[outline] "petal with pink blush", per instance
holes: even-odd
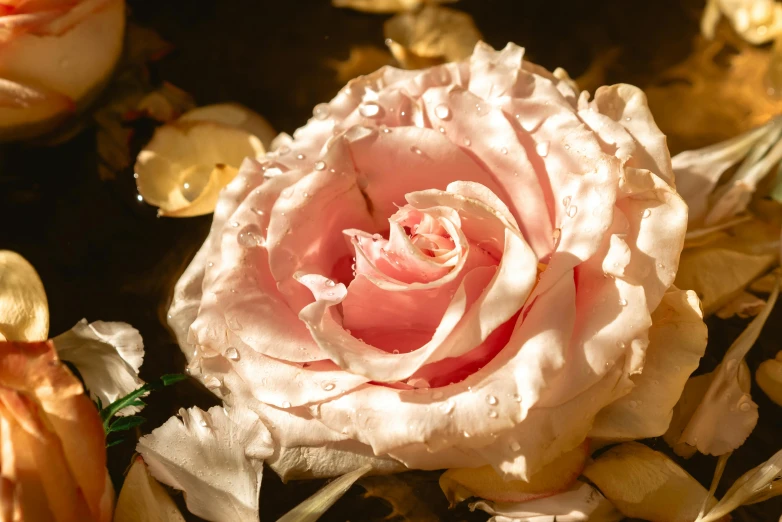
[[[493,98],[511,94],[512,90],[515,85],[520,72],[525,50],[517,45],[510,43],[502,50],[498,52],[484,42],[478,42],[470,59],[471,77],[469,87],[470,92],[485,100],[489,101]]]

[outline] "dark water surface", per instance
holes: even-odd
[[[37,268],[46,288],[50,307],[52,336],[71,328],[80,318],[129,322],[143,333],[147,354],[141,377],[147,380],[184,369],[184,360],[164,320],[173,284],[205,237],[211,218],[158,219],[154,209],[138,202],[131,170],[119,174],[115,180],[103,181],[98,177],[94,130],[88,129],[66,144],[46,149],[22,144],[0,148],[0,248],[19,251]],[[199,104],[238,100],[263,115],[280,131],[292,132],[306,121],[315,105],[331,98],[341,87],[327,61],[346,59],[351,45],[383,45],[382,22],[387,18],[331,8],[327,0],[129,0],[135,22],[152,28],[176,46],[175,51],[154,66],[154,74],[192,93]],[[498,48],[510,40],[526,47],[528,58],[550,69],[562,65],[576,78],[594,58],[609,47],[619,45],[623,52],[606,80],[649,86],[660,72],[686,57],[698,28],[699,4],[695,2],[628,0],[464,0],[453,6],[472,14],[488,42]],[[769,457],[782,443],[782,410],[753,387],[752,397],[760,405],[760,421],[750,439],[729,461],[723,484],[729,484],[743,472]],[[207,391],[191,381],[152,395],[143,433],[161,424],[180,408],[197,405],[205,408],[217,402]],[[261,501],[262,521],[274,520],[320,487],[322,481],[282,484],[270,470],[265,471]],[[426,502],[434,518],[415,514],[407,520],[485,520],[488,516],[461,508],[449,512],[434,473],[412,473],[409,482],[419,498]],[[363,488],[356,486],[322,519],[328,521],[376,521],[385,519],[391,510],[385,501],[363,498]],[[746,322],[711,320],[709,349],[700,371],[710,371]],[[760,361],[775,356],[782,338],[782,306],[777,308],[748,360],[753,373]],[[735,512],[734,521],[775,522],[782,511],[782,502],[778,499]],[[134,451],[132,441],[109,449],[110,469],[117,488]],[[682,464],[707,486],[716,459],[700,455]],[[663,441],[653,441],[653,448],[668,451]]]

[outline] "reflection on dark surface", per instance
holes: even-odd
[[[184,359],[165,325],[165,313],[172,286],[206,235],[211,218],[157,219],[155,210],[137,201],[132,171],[120,172],[114,180],[102,181],[98,178],[94,131],[89,129],[65,145],[49,148],[17,145],[0,148],[0,248],[17,250],[37,268],[48,292],[52,336],[67,330],[80,319],[128,321],[142,332],[147,353],[141,376],[146,380],[184,369]],[[331,98],[341,86],[330,63],[347,58],[352,45],[383,46],[382,22],[387,18],[332,8],[326,0],[271,1],[247,0],[129,0],[135,21],[153,28],[176,46],[176,50],[154,66],[154,74],[190,92],[199,104],[237,100],[263,115],[280,131],[292,132],[311,116],[312,107]],[[612,48],[620,48],[601,82],[630,82],[646,87],[654,83],[661,72],[688,57],[702,6],[697,2],[622,0],[593,1],[463,0],[453,7],[470,12],[489,43],[498,48],[511,40],[527,48],[527,58],[550,69],[561,65],[575,78]],[[744,471],[768,458],[779,446],[782,422],[779,408],[754,386],[751,394],[760,407],[760,421],[750,440],[729,460],[720,493]],[[206,408],[218,401],[204,389],[189,381],[155,394],[145,412],[147,431],[161,424],[181,407],[196,405]],[[269,469],[264,476],[261,504],[262,520],[273,520],[318,489],[323,481],[298,483],[284,487]],[[434,515],[414,514],[408,520],[486,520],[489,516],[462,508],[450,512],[437,484],[437,473],[414,473],[410,484]],[[390,504],[376,499],[363,499],[363,488],[355,487],[322,519],[328,521],[380,521],[392,512]],[[711,320],[709,349],[700,371],[710,371],[746,322]],[[782,335],[782,308],[776,308],[759,343],[746,358],[752,370],[778,352]],[[780,498],[736,511],[734,521],[775,521],[782,509]],[[112,477],[118,487],[133,452],[133,443],[126,442],[109,450]],[[680,463],[707,487],[717,459],[700,455]],[[670,453],[663,441],[654,441],[651,447]]]

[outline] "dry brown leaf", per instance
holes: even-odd
[[[715,232],[709,242],[705,242],[699,246],[685,249],[682,254],[675,284],[678,288],[694,290],[701,299],[705,316],[714,313],[741,293],[748,284],[764,273],[778,260],[780,231],[777,226],[755,219],[736,226],[726,231]]]
[[[416,69],[446,62],[458,61],[470,57],[475,46],[482,37],[469,14],[429,4],[419,11],[402,13],[385,22],[384,31],[386,42],[394,56],[405,69]]]
[[[362,478],[358,484],[366,490],[363,497],[368,498],[374,497],[383,499],[391,505],[392,512],[385,518],[389,520],[399,518],[403,520],[415,520],[419,522],[437,522],[441,519],[432,511],[426,501],[420,497],[415,488],[415,480],[419,477],[409,474],[403,475],[382,475]]]
[[[127,474],[117,502],[113,522],[185,522],[183,516],[163,487],[150,475],[142,458],[138,456],[134,461]]]
[[[646,88],[649,104],[656,121],[669,137],[669,144],[674,151],[694,148],[731,138],[754,127],[761,125],[782,111],[782,99],[769,95],[766,74],[770,57],[769,49],[754,47],[741,39],[727,27],[720,26],[715,40],[708,40],[701,36],[696,37],[693,51],[687,59],[663,73],[657,83]],[[680,116],[687,113],[686,119]]]
[[[405,11],[414,10],[425,4],[452,3],[459,0],[332,0],[332,6],[339,8],[347,8],[363,12],[385,14],[397,13]]]
[[[49,319],[48,303],[43,285],[37,273],[31,264],[20,255],[12,251],[0,250],[0,340],[34,342],[48,339]]]
[[[770,359],[760,364],[756,372],[756,381],[758,385],[770,399],[782,407],[782,351],[779,351],[774,359]]]
[[[393,57],[388,51],[372,46],[353,46],[349,52],[349,57],[345,60],[328,59],[325,64],[336,71],[336,80],[341,83],[346,83],[350,80],[359,76],[365,75],[393,62]]]

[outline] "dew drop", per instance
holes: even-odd
[[[568,207],[570,206],[571,198],[570,196],[565,196],[562,201],[562,205],[567,208]]]
[[[265,212],[262,210],[258,208],[253,207],[252,209],[251,207],[252,212],[253,212],[258,215],[261,216],[265,215]]]
[[[334,390],[335,386],[335,384],[331,382],[323,382],[322,385],[323,390],[327,391],[331,391]]]
[[[517,441],[513,440],[510,444],[510,448],[513,452],[517,452],[520,451],[521,447],[519,443]]]
[[[140,194],[139,193],[136,197],[136,198],[139,202],[143,202],[143,196]]]
[[[386,127],[385,126],[382,130],[383,133],[388,134],[392,132],[392,130],[390,128]]]
[[[648,218],[651,214],[651,210],[647,208],[647,209],[644,210],[642,214],[642,218]]]
[[[324,103],[320,103],[314,107],[313,112],[313,117],[318,120],[323,120],[327,118],[330,114],[330,110],[328,104]]]
[[[751,408],[750,404],[747,402],[743,402],[739,407],[740,410],[744,412],[746,412],[750,410]]]
[[[627,121],[631,121],[631,116],[630,118],[629,116],[624,119]]]
[[[370,118],[374,118],[380,116],[381,112],[381,106],[374,102],[367,102],[359,105],[359,113],[364,117]]]
[[[471,147],[471,140],[468,138],[464,138],[463,142],[465,146],[469,147],[470,145]]]
[[[632,401],[629,401],[628,406],[633,409],[637,408],[638,406],[638,402],[634,400],[630,400]]]
[[[578,209],[576,205],[572,205],[568,208],[567,213],[568,217],[572,218],[577,214],[578,210]]]
[[[207,427],[208,425],[208,424],[205,419],[201,419],[199,422],[199,425],[202,427]]]
[[[410,150],[414,153],[418,155],[422,155],[423,154],[420,148],[416,147],[417,146],[412,146]]]
[[[265,244],[265,238],[261,233],[260,228],[255,225],[247,225],[238,233],[237,240],[240,246],[247,248],[252,248],[262,246]]]
[[[628,302],[626,299],[623,298],[619,300],[620,307],[621,306],[627,306]]]
[[[501,153],[504,155],[507,155],[508,153],[508,149],[506,147],[502,147],[501,149]]]
[[[336,285],[336,283],[332,280],[327,280],[325,284],[329,287],[335,287]]]
[[[451,112],[448,106],[444,104],[441,104],[436,106],[434,110],[436,117],[442,120],[448,120],[451,116]]]
[[[495,396],[491,395],[487,395],[486,398],[486,400],[488,404],[494,406],[498,404],[498,400]]]
[[[391,352],[394,354],[398,354],[401,352],[397,349],[395,349]]]
[[[280,155],[285,155],[289,153],[290,151],[290,147],[286,145],[282,145],[275,151]]]
[[[542,157],[546,157],[548,155],[550,146],[548,141],[544,141],[546,142],[541,142],[536,145],[536,151],[538,155]]]
[[[236,221],[234,221],[230,223],[233,228],[238,228],[240,224]]]
[[[229,347],[224,353],[225,357],[231,360],[235,361],[239,360],[240,357],[237,349],[233,347]]]
[[[522,399],[520,395],[518,394],[513,394],[513,396],[512,397],[515,402],[520,403]]]
[[[204,376],[204,384],[207,388],[212,389],[216,389],[222,387],[222,381],[218,378],[214,376]]]
[[[242,330],[243,326],[241,324],[236,318],[235,316],[231,316],[226,319],[226,323],[227,325],[230,329],[235,331]]]
[[[489,417],[492,418],[496,418],[498,417],[498,413],[495,411],[490,411],[489,413]]]
[[[317,171],[323,171],[326,167],[326,163],[323,161],[319,161],[315,163],[314,168]]]
[[[210,261],[210,262],[207,263],[207,265],[210,269],[211,268],[214,266],[214,263]]]
[[[616,346],[621,349],[623,349],[626,347],[626,343],[623,341],[617,341]]]
[[[295,157],[299,160],[303,160],[307,157],[305,155],[300,153]]]
[[[471,434],[465,430],[464,432],[463,430],[463,436],[466,438],[470,438],[471,436]]]
[[[446,131],[444,127],[440,126],[442,127],[439,127],[439,131],[441,134],[445,134]]]

